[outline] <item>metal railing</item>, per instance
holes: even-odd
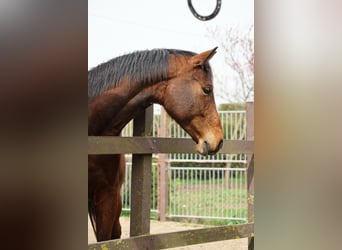
[[[219,111],[219,116],[221,120],[222,125],[224,134],[224,139],[233,140],[246,140],[246,110],[241,110],[239,111]],[[229,155],[219,153],[213,156],[204,157],[198,154],[169,154],[168,159],[169,162],[189,162],[212,163],[224,163],[228,162],[235,163],[246,163],[246,156],[243,154],[231,154]],[[167,128],[166,129],[167,133],[163,136],[169,137],[178,138],[191,138],[173,119],[168,118]],[[160,123],[160,115],[154,115],[153,124],[153,136],[158,136],[159,134],[161,124]],[[122,136],[133,136],[133,123],[131,122],[122,130]]]
[[[126,168],[125,179],[124,183],[121,188],[122,204],[122,210],[126,211],[130,211],[130,207],[131,187],[131,175],[132,163],[130,162],[126,162]],[[152,166],[152,179],[151,200],[151,211],[154,212],[158,212],[158,167],[157,163],[153,163]]]
[[[183,154],[168,154],[167,160],[168,190],[168,202],[167,217],[173,217],[202,218],[221,219],[238,220],[247,221],[248,214],[247,207],[247,192],[246,167],[245,169],[246,158],[246,154],[217,154],[214,156],[204,157],[197,154]],[[246,140],[246,111],[219,111],[219,115],[221,120],[224,134],[224,139],[241,140]],[[131,176],[131,160],[130,155],[126,155],[126,170],[125,181],[122,187],[121,191],[123,203],[123,210],[130,211],[130,196],[131,192],[130,188]],[[151,212],[158,212],[158,164],[153,162],[152,171]],[[172,119],[168,118],[166,125],[166,137],[189,138],[189,135]],[[153,120],[153,136],[159,136],[161,131],[160,115],[156,114]],[[133,123],[131,122],[123,129],[122,136],[132,136],[133,132]],[[184,167],[184,163],[201,163],[199,167]],[[215,167],[202,167],[209,164],[214,164]],[[238,167],[232,167],[231,163],[241,163],[236,165]],[[153,157],[158,159],[158,155],[154,154]],[[221,163],[218,168],[216,163]]]
[[[209,219],[219,219],[240,220],[247,221],[247,193],[246,168],[222,168],[200,167],[172,167],[170,169],[168,217],[204,218]]]
[[[240,140],[244,140],[246,137],[246,110],[240,110],[238,111],[218,111],[222,124],[224,135],[224,139]],[[167,126],[167,131],[166,137],[183,138],[190,138],[188,134],[173,120],[169,119]],[[160,114],[155,114],[153,122],[153,136],[158,136],[160,128]],[[133,121],[130,121],[125,127],[122,132],[122,136],[133,136]]]
[[[191,167],[168,167],[168,217],[189,218],[223,219],[232,220],[238,220],[247,221],[247,191],[246,168],[233,168]],[[126,163],[126,170],[125,181],[121,191],[124,211],[130,211],[130,196],[131,192],[130,188],[131,176],[131,162]],[[155,162],[152,167],[151,212],[158,212],[158,166]]]

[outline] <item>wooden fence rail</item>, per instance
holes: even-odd
[[[141,154],[164,153],[196,153],[195,148],[195,144],[192,139],[182,138],[171,138],[149,137],[112,137],[108,136],[104,137],[88,136],[88,154],[120,154],[124,153]],[[226,154],[244,153],[253,155],[254,141],[230,140],[224,140],[223,146],[219,153]]]
[[[107,249],[105,250],[120,249],[138,250],[145,249],[161,249],[178,247],[188,245],[205,243],[225,240],[245,238],[253,236],[254,228],[254,224],[243,224],[239,225],[221,226],[176,232],[150,235],[138,236],[125,239],[116,240],[90,244],[87,250],[100,250]]]

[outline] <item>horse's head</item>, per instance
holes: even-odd
[[[216,53],[216,48],[196,55],[190,56],[183,56],[175,55],[170,58],[169,71],[169,79],[164,94],[164,98],[163,105],[172,118],[176,120],[191,137],[197,143],[196,148],[199,153],[203,155],[214,154],[222,147],[223,141],[223,133],[221,124],[216,107],[213,91],[212,74],[211,69],[208,62],[212,56]]]

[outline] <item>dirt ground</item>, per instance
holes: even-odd
[[[248,250],[248,238],[242,238],[244,239],[222,241],[203,244],[199,244],[195,245],[179,247],[175,248],[168,248],[174,250],[195,250],[199,249],[204,250],[209,250],[213,249],[216,250],[220,249],[235,250]],[[192,229],[196,229],[205,227],[201,225],[166,221],[168,222],[161,222],[152,220],[150,225],[151,229],[151,234],[156,234],[172,232],[181,231]],[[130,222],[128,217],[121,217],[120,220],[122,228],[122,238],[129,238],[129,228]],[[88,219],[88,243],[92,243],[96,242],[94,234],[91,225],[90,221]]]

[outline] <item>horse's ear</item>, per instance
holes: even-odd
[[[203,52],[197,55],[193,56],[192,57],[190,62],[192,63],[193,67],[195,67],[203,65],[209,61],[215,54],[218,47],[215,47],[214,49]]]

